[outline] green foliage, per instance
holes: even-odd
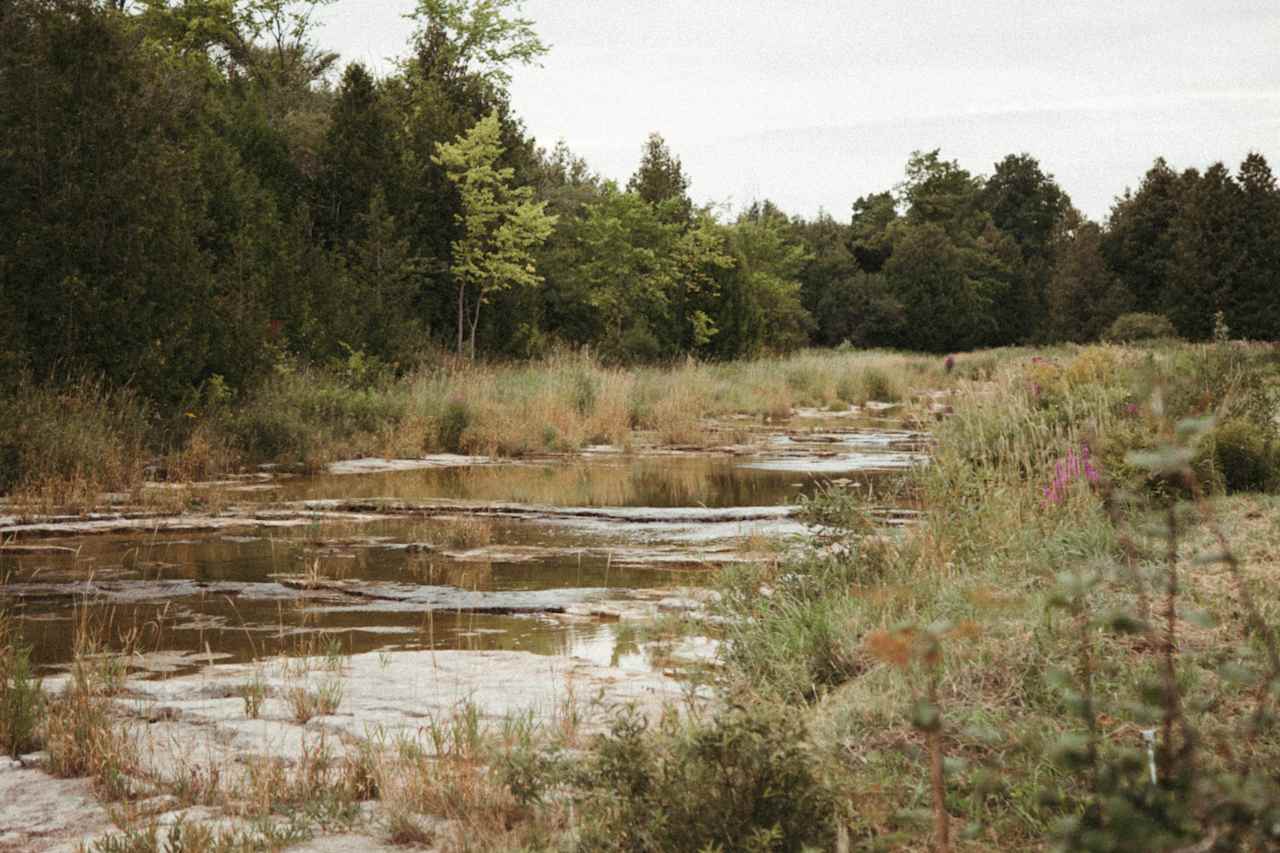
[[[671,720],[654,732],[635,709],[623,709],[614,719],[608,733],[598,739],[577,781],[581,789],[582,844],[586,849],[614,851],[677,851],[707,849],[755,851],[795,851],[833,843],[836,815],[834,799],[815,774],[812,756],[807,753],[805,728],[795,711],[771,705],[727,708],[709,722],[694,722],[684,726]]]
[[[635,194],[648,203],[662,209],[663,220],[678,223],[687,223],[692,219],[693,205],[688,196],[689,179],[685,176],[679,157],[673,156],[660,133],[651,133],[644,146],[641,162],[626,186],[627,191]]]
[[[1168,318],[1160,315],[1143,313],[1128,313],[1117,317],[1101,336],[1103,341],[1118,343],[1130,343],[1175,338],[1177,333]]]
[[[782,572],[764,567],[745,567],[724,570],[720,577],[721,607],[729,620],[721,657],[732,672],[757,689],[786,702],[813,701],[857,675],[862,667],[857,648],[856,606],[844,597],[852,583],[873,583],[883,578],[892,557],[883,542],[872,536],[874,523],[867,497],[849,489],[828,488],[800,502],[797,515],[829,550],[810,553],[788,562]]]
[[[1107,266],[1102,251],[1104,233],[1101,227],[1085,219],[1076,210],[1070,210],[1061,219],[1052,236],[1051,249],[1055,262],[1048,276],[1046,296],[1046,320],[1041,329],[1044,336],[1050,339],[1082,342],[1099,340],[1110,325],[1130,307],[1131,296]]]
[[[34,676],[30,658],[31,649],[16,636],[15,627],[7,613],[0,609],[0,751],[16,759],[21,755],[34,750],[38,745],[38,725],[44,715],[45,696],[40,679]]]
[[[325,371],[311,370],[300,376],[285,373],[268,380],[239,405],[212,413],[213,427],[251,460],[300,464],[311,469],[330,460],[328,454],[365,455],[378,445],[378,434],[402,420],[407,410],[407,402],[403,396],[379,385],[353,384],[347,379]]]
[[[521,6],[520,0],[418,0],[410,17],[418,23],[417,39],[424,47],[439,54],[433,57],[433,64],[451,74],[471,73],[488,82],[502,86],[510,82],[509,66],[533,64],[549,49],[536,34],[531,20],[510,14]]]
[[[799,348],[807,342],[813,321],[802,303],[799,275],[810,256],[805,246],[794,238],[786,218],[768,203],[745,212],[727,233],[727,242],[734,261],[722,264],[719,307],[714,309],[720,334],[713,348],[721,357],[739,357],[767,351],[784,352]]]
[[[1215,428],[1209,436],[1213,462],[1229,491],[1253,491],[1260,492],[1274,490],[1280,485],[1280,448],[1275,440],[1274,433],[1252,421],[1242,418],[1236,418],[1224,422]]]
[[[498,166],[501,148],[499,116],[495,109],[455,142],[438,144],[433,163],[444,168],[461,198],[461,209],[456,218],[463,235],[453,243],[451,272],[458,292],[457,350],[461,354],[466,323],[470,325],[470,357],[475,357],[480,308],[495,293],[514,286],[531,287],[542,282],[533,265],[532,251],[552,233],[556,219],[545,213],[545,203],[532,200],[532,188],[513,186],[514,168]]]

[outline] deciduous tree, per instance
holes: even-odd
[[[438,145],[435,162],[444,168],[460,197],[462,210],[457,214],[461,235],[453,244],[451,270],[457,293],[457,349],[462,353],[465,328],[470,317],[470,356],[475,357],[475,337],[481,309],[494,293],[515,286],[535,286],[543,280],[534,267],[533,250],[551,234],[556,218],[545,212],[545,203],[532,200],[532,188],[513,186],[514,169],[498,165],[502,151],[499,119],[495,110],[455,142]]]

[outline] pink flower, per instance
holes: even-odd
[[[1066,499],[1068,489],[1072,481],[1082,479],[1092,485],[1099,482],[1100,474],[1092,462],[1089,447],[1083,444],[1078,454],[1075,447],[1069,447],[1067,455],[1055,462],[1051,482],[1042,491],[1042,505],[1046,507],[1063,503]]]

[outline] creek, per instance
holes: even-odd
[[[763,432],[750,444],[708,451],[590,449],[581,454],[515,461],[436,456],[421,460],[352,460],[313,477],[266,473],[209,487],[210,507],[172,515],[140,507],[76,517],[0,518],[0,605],[9,608],[41,669],[56,669],[71,660],[78,621],[85,623],[106,646],[130,649],[129,667],[140,674],[189,672],[206,663],[251,661],[276,655],[417,650],[523,651],[637,671],[671,667],[682,656],[706,659],[715,641],[693,635],[676,650],[645,642],[643,627],[663,615],[702,611],[717,566],[771,556],[781,542],[806,534],[793,515],[795,500],[834,480],[867,487],[924,460],[924,434],[846,420]],[[910,511],[889,505],[878,510],[887,525],[909,519]]]

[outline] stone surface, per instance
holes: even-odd
[[[0,851],[33,851],[74,850],[84,838],[105,832],[112,826],[106,808],[95,799],[88,779],[55,779],[39,769],[0,769],[0,839]]]
[[[409,459],[365,458],[339,461],[329,465],[327,471],[332,474],[361,474],[421,470],[431,468],[458,467],[487,464],[493,464],[494,460],[489,457],[483,456],[452,454],[435,454]]]
[[[281,659],[258,665],[214,665],[191,675],[164,679],[131,681],[117,703],[131,721],[145,767],[162,780],[218,768],[225,776],[254,755],[297,761],[321,743],[335,751],[367,738],[389,742],[402,737],[417,739],[432,721],[443,722],[473,705],[484,725],[498,725],[506,718],[528,715],[537,722],[552,723],[572,707],[588,728],[603,724],[611,710],[631,702],[647,713],[658,714],[664,705],[683,703],[689,689],[679,681],[658,672],[597,665],[585,660],[512,651],[406,651],[356,655],[342,659],[338,669],[328,660]],[[339,684],[342,698],[335,713],[298,723],[288,698],[294,690],[318,692]],[[257,719],[248,719],[241,691],[255,681],[268,692]],[[50,689],[57,690],[60,679],[50,679]]]

